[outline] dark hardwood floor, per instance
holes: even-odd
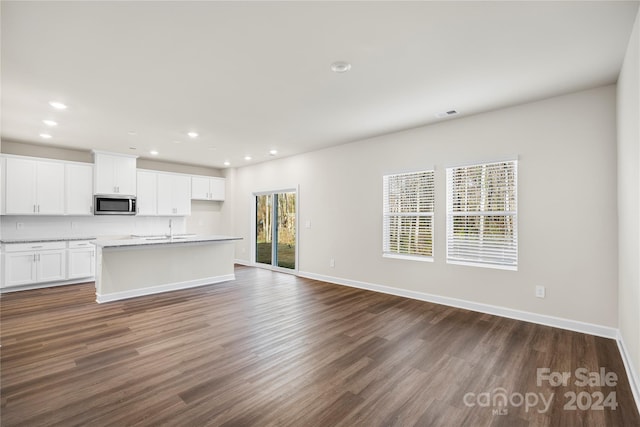
[[[95,302],[94,283],[5,294],[1,298],[1,426],[76,425],[289,426],[640,426],[640,420],[615,341],[606,339],[453,308],[309,280],[253,268],[236,267],[237,281],[99,305]],[[615,385],[577,386],[575,371],[583,367],[589,372],[614,372],[618,378]],[[547,381],[537,384],[537,368],[549,368],[550,372],[570,372],[567,385],[554,387]],[[572,410],[571,392],[578,397]],[[618,407],[611,409],[614,396]]]

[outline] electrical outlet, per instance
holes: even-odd
[[[545,298],[545,287],[539,285],[535,287],[535,296],[538,298]]]
[[[336,267],[335,266],[335,259],[333,258],[331,258],[329,262],[329,266],[332,268]]]
[[[24,228],[24,223],[19,222],[17,223],[16,224],[16,229],[20,230]]]

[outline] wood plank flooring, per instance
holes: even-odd
[[[0,298],[1,320],[1,425],[114,426],[136,425],[225,426],[640,426],[640,419],[615,341],[606,339],[388,295],[349,288],[248,267],[236,267],[237,281],[99,305],[95,303],[93,283],[5,294]],[[595,372],[602,368],[619,376],[615,386],[577,386],[575,372],[579,367]],[[572,376],[566,386],[553,387],[547,380],[537,386],[537,368],[548,368],[553,372],[570,372]],[[591,409],[600,394],[615,393],[618,408]],[[533,402],[534,394],[550,401],[547,411],[541,401],[527,408],[520,398]],[[574,391],[582,408],[567,409],[568,394]],[[501,407],[500,392],[510,400]]]

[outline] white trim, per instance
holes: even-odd
[[[167,284],[139,289],[118,292],[106,294],[98,294],[96,291],[96,302],[101,303],[137,297],[177,290],[185,289],[212,284],[228,281],[235,280],[235,274],[217,276]]]
[[[125,154],[117,152],[98,150],[92,149],[91,152],[93,154],[100,154],[107,155],[124,157],[135,158],[139,158],[139,155]]]
[[[368,290],[449,306],[529,322],[607,338],[616,339],[619,331],[615,328],[578,321],[539,314],[464,300],[402,289],[381,285],[305,272],[298,272],[300,277]]]
[[[630,354],[625,344],[622,334],[618,331],[617,339],[616,339],[621,357],[623,361],[629,382],[630,387],[635,400],[635,402],[639,412],[640,412],[640,377],[634,368],[633,364],[631,360]]]
[[[498,264],[493,264],[486,262],[482,262],[460,261],[451,259],[447,259],[446,262],[448,264],[465,266],[487,268],[511,271],[518,271],[518,265],[514,266]]]
[[[234,264],[236,264],[250,267],[254,267],[256,265],[250,261],[246,260],[238,259],[234,259]]]
[[[383,253],[382,255],[384,259],[385,258],[398,259],[415,261],[426,262],[434,262],[434,257],[432,256],[422,256],[410,255],[394,253]]]
[[[459,162],[447,163],[444,165],[444,169],[449,169],[453,168],[464,167],[477,166],[485,164],[501,163],[515,161],[519,161],[519,155],[507,155],[505,156],[500,156],[492,157],[486,160],[470,160],[466,162]]]

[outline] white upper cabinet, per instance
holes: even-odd
[[[118,194],[136,196],[136,156],[123,155],[94,151],[94,194]]]
[[[65,214],[70,215],[93,215],[93,165],[89,164],[77,164],[67,163],[65,166]]]
[[[158,173],[157,176],[157,211],[158,215],[179,216],[186,216],[191,214],[191,177],[187,175]]]
[[[192,176],[191,198],[199,200],[207,200],[224,201],[225,197],[225,179],[223,178],[200,176]]]
[[[9,157],[6,161],[5,167],[6,171],[5,192],[5,214],[21,214],[60,215],[64,214],[64,200],[65,192],[64,182],[65,170],[64,163],[33,160]]]
[[[158,214],[157,197],[157,173],[153,172],[139,170],[137,173],[137,215],[147,215],[152,216]]]

